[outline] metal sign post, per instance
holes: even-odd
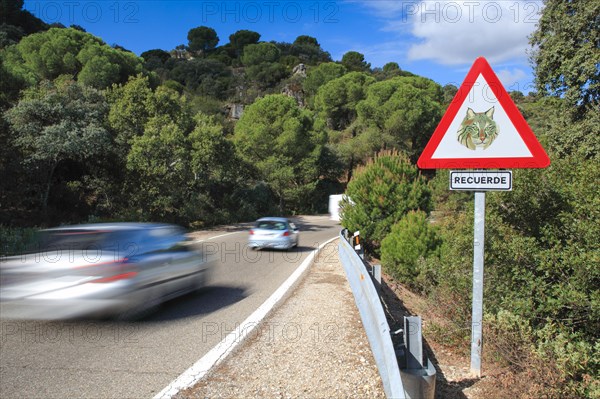
[[[470,369],[471,373],[478,377],[481,377],[482,333],[483,303],[484,252],[485,224],[485,192],[475,192],[474,219],[474,242],[473,265],[473,287],[472,310],[472,330],[471,353],[471,365]]]

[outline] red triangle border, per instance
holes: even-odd
[[[426,146],[416,164],[422,169],[503,169],[526,168],[547,168],[550,164],[550,159],[522,115],[485,58],[479,57],[475,61]],[[434,153],[459,111],[479,75],[483,76],[501,106],[514,126],[533,157],[497,158],[455,158],[431,159]]]

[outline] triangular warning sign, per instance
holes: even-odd
[[[544,168],[550,165],[549,158],[532,131],[487,61],[481,56],[474,63],[438,126],[417,162],[418,166],[423,169],[481,169]]]

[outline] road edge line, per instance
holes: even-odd
[[[235,330],[230,333],[219,343],[154,397],[153,399],[170,399],[179,393],[179,392],[192,386],[202,379],[211,369],[225,359],[248,336],[288,293],[308,270],[315,257],[324,247],[338,238],[337,235],[322,244],[310,254],[300,265],[268,299],[261,305],[240,325]]]
[[[230,232],[207,238],[199,240],[196,240],[194,241],[198,243],[203,242],[210,240],[227,236],[239,233],[241,233],[244,231],[237,231],[233,232]]]

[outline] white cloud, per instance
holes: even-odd
[[[510,91],[514,90],[523,91],[527,88],[531,88],[529,86],[525,87],[520,87],[519,84],[531,76],[521,69],[516,68],[512,70],[506,69],[502,69],[497,72],[498,77],[505,88]],[[527,94],[527,92],[524,93]]]
[[[424,1],[419,4],[412,17],[412,34],[421,40],[410,48],[408,55],[411,60],[430,59],[446,65],[456,65],[470,62],[479,56],[484,56],[492,62],[497,62],[519,58],[525,58],[528,47],[528,37],[535,28],[534,20],[526,21],[522,6],[527,3],[487,1],[476,2],[472,1],[456,2]]]
[[[365,0],[360,2],[385,21],[383,30],[413,36],[414,41],[408,50],[407,56],[409,60],[431,60],[442,65],[455,65],[468,64],[478,57],[483,56],[493,63],[511,60],[525,60],[528,47],[528,36],[534,31],[542,6],[541,1],[431,1],[373,1]]]

